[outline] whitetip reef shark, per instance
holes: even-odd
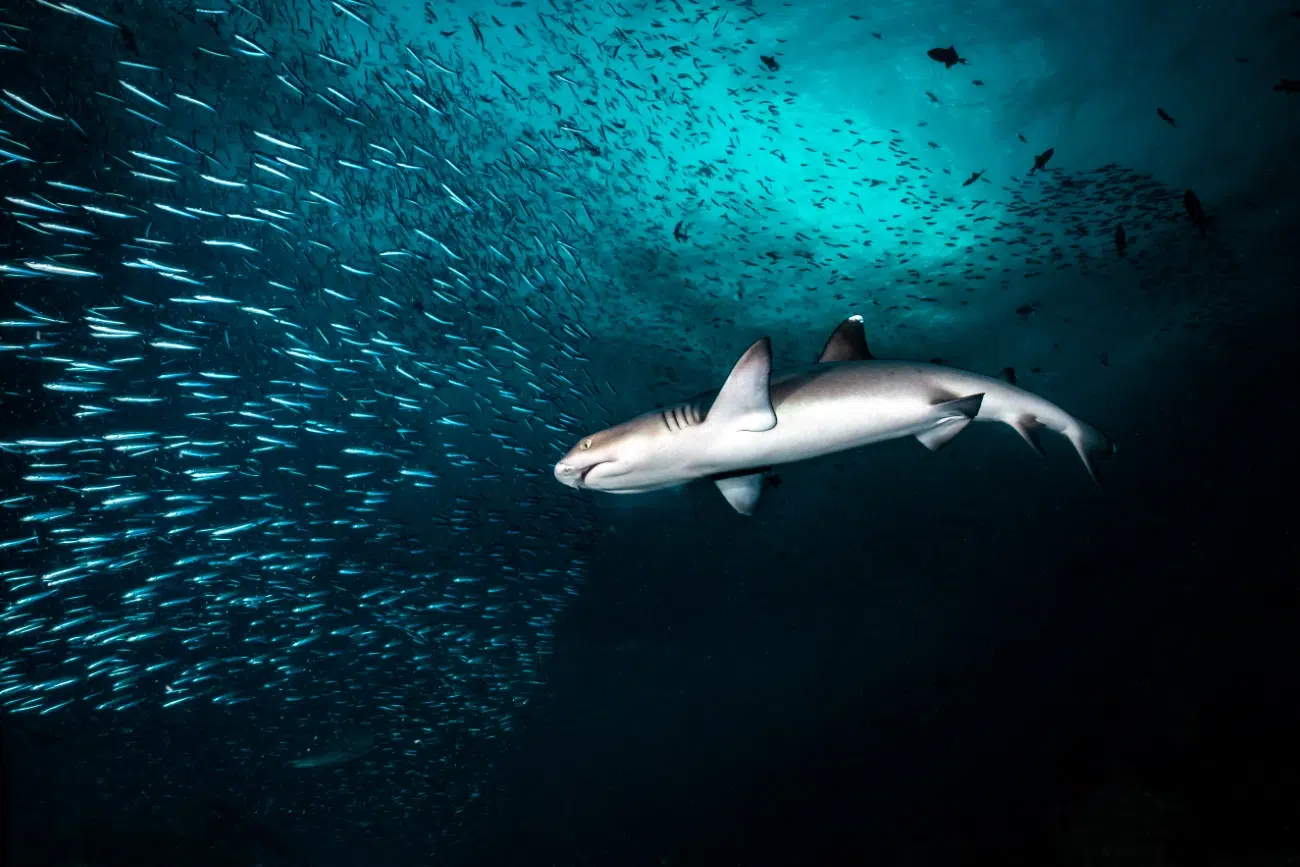
[[[943,448],[974,420],[1009,424],[1038,454],[1044,454],[1038,435],[1044,427],[1069,438],[1095,482],[1097,460],[1113,456],[1117,448],[1106,435],[1047,400],[1012,384],[1015,376],[1000,379],[935,364],[874,359],[869,350],[861,316],[844,319],[830,337],[816,363],[773,373],[770,338],[761,338],[742,355],[719,391],[641,415],[583,439],[554,466],[556,479],[572,488],[622,494],[650,492],[705,478],[713,480],[736,512],[751,516],[759,503],[766,473],[773,467],[911,435],[932,451]]]

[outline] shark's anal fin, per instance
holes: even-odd
[[[916,439],[932,451],[938,451],[949,443],[978,415],[984,395],[980,394],[944,402],[934,406],[934,423],[932,427],[916,435]]]
[[[715,484],[731,506],[740,514],[748,516],[753,515],[757,507],[763,488],[765,470],[759,469],[738,474],[732,473],[724,474],[714,477]]]
[[[818,359],[818,363],[874,360],[866,340],[862,316],[854,315],[842,321],[828,339]]]
[[[1117,446],[1107,435],[1085,423],[1076,421],[1072,429],[1067,431],[1066,435],[1072,442],[1095,484],[1102,485],[1098,474],[1097,461],[1109,459],[1117,453]]]
[[[1045,456],[1046,452],[1041,443],[1040,433],[1044,426],[1035,416],[1025,415],[1010,423],[1013,428],[1024,439],[1027,444],[1041,456]]]
[[[710,425],[724,425],[733,430],[761,432],[770,430],[776,426],[777,418],[770,401],[769,382],[772,361],[770,339],[764,337],[751,346],[736,363],[709,410],[705,422]]]

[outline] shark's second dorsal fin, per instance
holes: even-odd
[[[818,359],[818,363],[874,360],[866,340],[862,317],[856,314],[842,321],[830,336]]]
[[[764,337],[751,346],[736,363],[708,411],[706,423],[712,425],[725,425],[734,430],[761,432],[775,428],[777,419],[770,400],[769,383],[771,368],[770,338]]]

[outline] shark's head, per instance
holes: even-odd
[[[554,474],[559,481],[574,488],[619,493],[641,493],[680,485],[715,472],[711,455],[718,437],[737,431],[766,431],[774,427],[777,421],[768,392],[771,363],[770,341],[766,337],[750,347],[733,368],[722,389],[681,404],[645,413],[628,421],[582,439],[555,467]]]
[[[665,424],[663,412],[649,413],[583,438],[555,465],[554,473],[557,480],[573,488],[618,493],[638,493],[682,483],[680,462],[675,454],[672,432]]]

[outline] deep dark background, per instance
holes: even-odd
[[[140,716],[122,733],[117,719],[89,714],[5,720],[8,811],[15,825],[11,865],[71,864],[169,864],[180,850],[215,864],[446,863],[487,864],[1091,864],[1286,865],[1300,854],[1300,680],[1300,629],[1294,524],[1294,295],[1258,315],[1189,335],[1194,351],[1150,376],[1173,386],[1130,389],[1106,411],[1120,450],[1096,492],[1062,441],[1038,460],[1004,429],[977,426],[938,456],[902,441],[785,470],[755,520],[740,520],[707,487],[642,500],[600,499],[590,581],[560,626],[546,692],[521,712],[518,738],[481,769],[489,784],[460,846],[413,855],[427,830],[391,816],[353,827],[279,797],[273,763],[236,783],[229,770],[272,712],[269,706],[246,715]],[[115,790],[136,774],[144,802],[114,803],[98,791],[110,773]],[[321,795],[347,797],[353,765],[318,776]]]
[[[555,628],[556,649],[511,741],[485,749],[455,773],[483,782],[454,845],[429,843],[439,830],[399,785],[378,796],[393,807],[358,822],[346,808],[376,794],[361,762],[310,775],[285,773],[280,756],[298,754],[293,714],[275,697],[231,711],[98,715],[76,708],[44,718],[0,717],[4,762],[2,867],[367,864],[564,865],[1197,865],[1271,867],[1300,864],[1300,568],[1296,548],[1297,337],[1296,178],[1286,138],[1225,124],[1219,139],[1144,148],[1200,165],[1247,150],[1203,196],[1219,221],[1209,241],[1180,221],[1169,264],[1183,272],[1210,245],[1229,246],[1244,265],[1227,291],[1209,266],[1188,279],[1144,278],[1140,300],[1081,297],[1074,282],[1056,288],[1052,304],[1089,312],[1082,346],[1109,332],[1125,338],[1109,368],[1054,365],[1050,396],[1115,437],[1120,449],[1096,492],[1064,442],[1049,438],[1044,462],[1003,428],[978,425],[937,456],[907,440],[786,469],[754,520],[740,520],[708,486],[627,501],[601,497],[574,506],[573,527],[596,515],[585,549],[592,566],[583,590]],[[991,334],[972,328],[951,343],[871,333],[889,349],[975,358],[990,372],[1008,361],[997,340],[1016,333],[1015,298]],[[628,335],[636,353],[606,332],[583,351],[624,364],[600,372],[636,394],[638,373],[682,361],[658,336]],[[450,772],[387,742],[375,761],[400,768],[415,790],[423,778]],[[699,337],[720,365],[757,325],[748,321]],[[1097,127],[1099,162],[1146,135]],[[1037,319],[1023,346],[1070,340],[1069,325]],[[820,334],[773,331],[779,354],[820,343]],[[1262,86],[1276,131],[1297,103]],[[1193,327],[1176,314],[1146,321],[1161,306],[1201,311]],[[1171,169],[1162,178],[1203,188],[1212,178]],[[1272,6],[1258,25],[1279,30],[1294,21]],[[1195,92],[1205,80],[1184,72],[1198,59],[1168,74]],[[1054,105],[1051,92],[1019,108],[1030,114]],[[694,387],[717,371],[681,370]],[[1192,93],[1177,114],[1202,110]]]
[[[599,863],[654,864],[1026,863],[1047,864],[1290,864],[1300,857],[1300,680],[1300,637],[1294,521],[1295,453],[1288,440],[1297,416],[1285,397],[1296,368],[1295,305],[1289,300],[1274,315],[1218,334],[1184,364],[1180,383],[1129,406],[1105,494],[1093,496],[1058,447],[1045,468],[1013,440],[979,429],[931,462],[904,454],[915,444],[891,444],[909,476],[874,477],[886,459],[832,460],[790,469],[754,523],[738,523],[706,493],[680,505],[699,514],[657,534],[642,531],[635,511],[613,513],[589,589],[563,634],[552,701],[538,711],[508,772],[521,791],[488,837],[500,863],[563,863],[574,848],[595,847]]]

